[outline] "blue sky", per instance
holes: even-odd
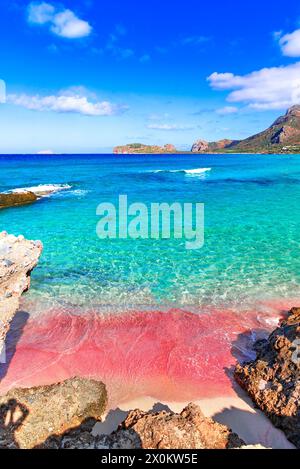
[[[0,120],[1,128],[0,149],[2,153],[51,151],[56,152],[93,152],[110,151],[114,145],[140,141],[149,144],[174,143],[179,149],[189,149],[195,139],[216,140],[222,138],[243,138],[265,128],[290,105],[300,102],[300,5],[298,1],[291,0],[281,8],[269,1],[236,2],[232,0],[211,2],[191,0],[158,1],[114,0],[107,2],[96,0],[64,0],[60,2],[44,1],[0,0],[1,11],[0,20],[0,76],[6,83],[6,103],[0,104]]]

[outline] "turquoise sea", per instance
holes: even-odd
[[[211,305],[220,307],[237,306],[241,308],[260,302],[300,297],[300,155],[283,156],[279,155],[147,155],[46,155],[2,156],[0,158],[0,191],[35,186],[42,184],[69,185],[68,189],[42,199],[33,205],[0,211],[0,229],[15,234],[22,234],[30,239],[40,239],[44,245],[44,252],[38,267],[34,272],[28,301],[34,300],[37,310],[44,304],[66,306],[116,310],[174,306],[178,307]],[[205,204],[205,244],[201,250],[186,250],[184,240],[173,239],[167,240],[100,240],[95,233],[99,218],[96,214],[97,205],[102,202],[117,202],[119,194],[128,194],[128,202],[169,202],[201,202]],[[204,172],[191,170],[207,168]]]

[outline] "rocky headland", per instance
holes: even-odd
[[[295,105],[288,109],[285,115],[281,116],[267,129],[259,133],[242,140],[230,140],[226,139],[215,142],[208,142],[204,140],[199,140],[194,143],[191,149],[192,153],[271,153],[299,153],[300,149],[300,105]]]

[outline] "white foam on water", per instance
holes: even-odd
[[[72,185],[71,187],[69,184],[39,184],[41,185],[22,188],[17,188],[10,191],[10,193],[19,193],[32,192],[38,196],[38,197],[47,196],[60,191],[71,189]]]
[[[206,172],[211,171],[211,168],[199,168],[195,169],[185,170],[183,171],[187,174],[201,174]]]
[[[211,171],[212,168],[198,168],[194,169],[187,169],[169,170],[155,170],[150,172],[157,173],[162,173],[160,172],[167,173],[184,173],[188,175],[195,175],[202,174],[206,172]]]
[[[69,191],[64,195],[72,196],[83,197],[87,195],[87,194],[91,192],[90,190],[80,189],[74,189],[76,190]]]

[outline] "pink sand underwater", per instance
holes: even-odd
[[[278,312],[259,315],[255,312],[236,313],[229,310],[211,310],[202,314],[196,314],[176,309],[165,312],[146,312],[140,311],[120,315],[100,316],[93,312],[80,316],[69,314],[65,311],[52,310],[37,318],[30,318],[23,326],[15,324],[7,345],[8,365],[1,365],[0,393],[16,386],[26,387],[56,382],[75,375],[99,379],[106,383],[112,404],[147,395],[160,399],[177,401],[230,395],[234,393],[230,374],[238,358],[242,359],[247,357],[253,341],[259,336],[272,329],[280,316]]]

